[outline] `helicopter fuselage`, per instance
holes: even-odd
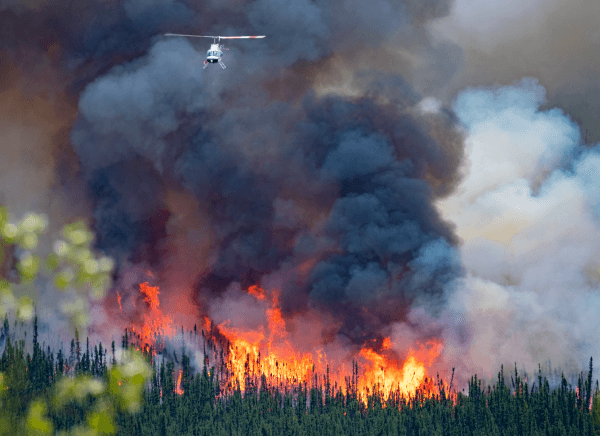
[[[219,44],[211,44],[210,48],[207,52],[207,56],[206,58],[207,62],[212,63],[217,63],[219,62],[221,58],[223,53],[222,50],[222,46]]]
[[[197,37],[198,38],[213,38],[213,43],[210,48],[207,52],[206,60],[203,61],[203,69],[207,68],[209,63],[217,63],[223,69],[227,68],[221,60],[223,52],[224,47],[216,42],[222,39],[246,39],[265,38],[265,35],[249,36],[218,36],[196,35],[166,33],[165,36]]]

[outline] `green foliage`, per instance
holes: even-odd
[[[63,238],[53,242],[53,252],[41,254],[36,252],[40,241],[48,226],[47,218],[43,215],[28,213],[19,222],[14,223],[9,220],[9,214],[6,207],[0,207],[0,264],[9,264],[11,259],[7,259],[11,249],[17,247],[19,254],[14,266],[18,273],[17,283],[11,283],[5,278],[0,277],[0,313],[6,313],[15,309],[20,319],[27,320],[32,319],[34,302],[31,294],[33,284],[39,280],[51,281],[58,290],[76,292],[78,296],[63,308],[76,326],[83,327],[87,325],[88,297],[98,301],[103,299],[110,284],[111,272],[114,266],[113,261],[106,257],[96,258],[90,246],[94,238],[84,222],[80,221],[64,226],[62,233]]]
[[[114,412],[118,407],[129,411],[139,409],[143,386],[149,370],[138,355],[130,354],[120,366],[113,366],[106,381],[84,374],[79,374],[76,378],[63,377],[64,365],[63,355],[59,353],[59,368],[54,368],[54,356],[48,349],[48,356],[40,350],[37,340],[37,317],[34,326],[34,353],[33,358],[23,356],[23,343],[12,345],[9,336],[2,360],[0,379],[2,383],[0,391],[0,434],[53,434],[55,426],[48,416],[47,400],[53,407],[52,413],[56,414],[63,408],[74,410],[86,409],[86,421],[62,430],[58,434],[79,434],[84,435],[114,434],[116,430],[114,423]],[[12,284],[9,278],[0,276],[0,313],[6,314],[14,310],[20,320],[30,320],[34,315],[34,284],[41,280],[53,283],[58,290],[74,290],[78,296],[63,308],[76,326],[85,327],[87,323],[88,297],[97,300],[103,299],[110,282],[110,277],[113,266],[112,260],[106,257],[96,258],[91,249],[93,235],[82,221],[66,225],[62,231],[63,240],[56,240],[53,245],[53,252],[42,255],[36,252],[40,239],[48,226],[47,218],[43,215],[28,213],[17,223],[11,222],[7,208],[0,205],[0,266],[5,265],[7,270],[14,268],[18,273],[18,279]],[[101,375],[102,357],[100,353],[100,363],[94,363],[94,375]],[[121,378],[125,381],[116,388],[112,388],[112,380]],[[78,369],[90,372],[89,354],[84,366]],[[8,337],[8,322],[5,318],[4,330]],[[59,379],[54,388],[50,394],[50,384]]]
[[[597,389],[593,398],[591,414],[592,416],[592,420],[595,430],[596,434],[600,434],[600,393]]]
[[[35,400],[30,406],[28,415],[26,421],[26,427],[28,435],[52,434],[54,426],[51,421],[47,418],[46,414],[47,410],[46,405],[43,401]]]
[[[61,434],[87,434],[92,435],[115,434],[116,430],[115,421],[115,412],[134,412],[140,409],[143,396],[143,388],[150,374],[150,368],[139,352],[129,352],[123,358],[121,363],[112,367],[103,380],[83,374],[78,375],[74,378],[64,378],[56,385],[53,398],[54,410],[55,415],[59,415],[63,409],[68,409],[74,405],[82,406],[80,410],[85,417],[87,427],[80,424]]]
[[[455,403],[445,392],[434,398],[424,398],[421,394],[412,399],[392,398],[385,401],[376,394],[371,395],[366,403],[327,384],[326,377],[323,385],[302,386],[293,391],[269,386],[265,379],[251,381],[251,387],[244,393],[237,390],[223,392],[213,369],[204,368],[203,372],[191,378],[182,396],[165,392],[167,386],[172,387],[168,371],[161,378],[165,384],[153,384],[146,392],[146,402],[138,415],[118,415],[118,435],[138,434],[143,435],[387,435],[479,436],[572,435],[582,436],[595,434],[591,414],[577,406],[577,394],[573,389],[564,387],[551,391],[546,380],[542,380],[541,389],[528,387],[516,369],[510,385],[506,384],[503,368],[498,374],[498,382],[487,390],[482,387],[482,381],[475,376],[469,382],[467,395],[457,394]],[[162,402],[155,400],[155,391],[163,389]],[[561,386],[566,386],[565,378]]]

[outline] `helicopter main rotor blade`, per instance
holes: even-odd
[[[166,33],[168,34],[164,34],[164,36],[175,36],[194,37],[202,37],[211,38],[215,39],[220,37],[216,36],[210,36],[192,35],[180,34]]]
[[[265,38],[266,36],[267,35],[255,36],[210,36],[194,35],[180,34],[166,33],[168,34],[164,34],[164,36],[174,36],[195,37],[201,37],[217,39],[246,39]]]
[[[221,36],[220,39],[248,39],[261,38],[265,38],[265,35],[261,35],[263,36]]]

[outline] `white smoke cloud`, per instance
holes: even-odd
[[[494,374],[501,364],[525,366],[529,372],[551,359],[553,367],[560,366],[566,371],[580,371],[598,348],[598,321],[595,315],[600,307],[599,279],[600,253],[600,224],[598,220],[598,194],[600,155],[593,151],[582,153],[576,159],[572,170],[565,169],[564,162],[579,151],[579,128],[559,110],[540,111],[539,106],[543,103],[544,89],[534,80],[526,79],[514,85],[495,89],[467,89],[458,96],[453,108],[468,130],[465,170],[466,176],[453,195],[437,203],[444,218],[456,224],[456,231],[462,242],[460,249],[466,276],[456,282],[449,298],[448,323],[462,326],[446,336],[445,359],[463,361],[467,372],[474,370]]]

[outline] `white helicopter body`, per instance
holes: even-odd
[[[207,52],[206,61],[205,59],[203,69],[205,69],[209,64],[214,63],[218,63],[224,70],[226,67],[221,60],[223,54],[224,46],[219,44],[217,41],[218,39],[219,43],[221,39],[246,39],[265,38],[265,35],[259,36],[207,36],[195,35],[173,34],[169,33],[164,36],[175,36],[192,37],[209,38],[213,38],[213,42],[210,48]]]

